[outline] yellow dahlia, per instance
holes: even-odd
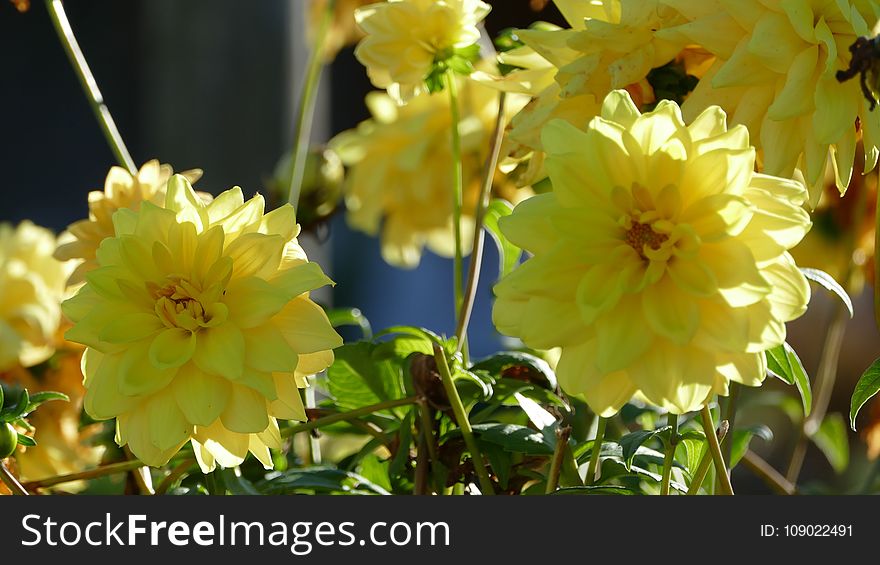
[[[656,0],[554,0],[571,28],[566,30],[545,25],[542,29],[517,30],[516,34],[526,48],[501,55],[503,62],[522,68],[495,84],[511,91],[510,83],[526,84],[534,100],[512,119],[505,152],[511,159],[504,165],[509,168],[519,165],[518,184],[530,184],[544,177],[541,131],[549,120],[560,118],[581,127],[598,114],[602,99],[613,89],[627,88],[639,107],[655,102],[653,90],[647,79],[650,70],[679,59],[688,73],[698,77],[707,68],[705,55],[687,40],[659,38],[656,34],[657,30],[683,23],[684,19],[673,9],[663,6]],[[552,74],[552,82],[545,80],[548,69]]]
[[[424,247],[443,257],[454,257],[452,181],[450,172],[453,166],[450,135],[451,115],[448,97],[420,94],[404,106],[397,106],[386,93],[374,92],[366,97],[373,118],[360,124],[357,129],[341,133],[329,143],[350,169],[344,185],[348,224],[370,235],[381,234],[381,252],[386,262],[399,267],[414,268],[418,265]],[[474,213],[482,175],[498,110],[497,92],[466,78],[460,80],[461,132],[464,169],[464,202],[462,222],[463,253],[469,252],[474,223]],[[511,200],[517,200],[516,191],[499,175],[496,185],[497,194]],[[507,107],[514,111],[524,102],[521,97],[510,96]]]
[[[19,364],[28,367],[49,359],[54,350],[54,338],[61,320],[60,304],[65,288],[65,282],[69,273],[68,265],[53,258],[53,253],[57,245],[57,240],[53,232],[25,220],[16,227],[6,223],[0,223],[0,371]]]
[[[296,239],[299,230],[289,204],[264,215],[264,199],[258,195],[245,203],[240,188],[228,189],[209,204],[199,198],[185,178],[177,174],[170,179],[163,208],[145,201],[138,210],[120,209],[113,215],[114,236],[104,240],[97,253],[98,268],[86,274],[86,283],[62,308],[74,324],[65,337],[87,346],[83,358],[86,410],[94,419],[116,419],[118,444],[128,444],[135,455],[150,465],[162,465],[189,440],[203,470],[239,465],[250,451],[267,467],[273,466],[268,449],[281,447],[277,418],[303,420],[305,416],[297,388],[304,385],[304,377],[324,369],[333,361],[332,349],[342,344],[321,308],[309,299],[309,291],[330,283],[317,264],[309,262]]]
[[[69,343],[63,348],[59,348],[59,352],[43,373],[37,376],[31,371],[19,368],[8,373],[4,378],[25,388],[30,392],[51,391],[62,392],[70,398],[68,402],[47,402],[28,417],[28,421],[35,429],[33,436],[37,443],[37,447],[21,448],[15,457],[21,480],[34,481],[57,475],[78,472],[97,465],[104,453],[104,446],[90,444],[92,440],[100,430],[100,423],[81,427],[80,423],[85,391],[80,363],[83,347]],[[86,486],[81,482],[62,484],[55,488],[70,492],[77,492]]]
[[[810,193],[811,205],[815,206],[822,193],[826,161],[834,166],[837,187],[843,194],[850,182],[859,129],[864,137],[867,172],[876,165],[880,140],[880,112],[870,112],[857,80],[841,83],[835,78],[836,71],[848,68],[850,57],[849,47],[858,36],[868,35],[880,16],[880,4],[871,0],[847,0],[819,2],[808,0],[719,0],[712,2],[689,0],[662,0],[690,20],[686,24],[657,33],[663,37],[688,39],[698,43],[719,58],[683,106],[684,118],[693,118],[710,105],[718,104],[728,112],[733,123],[747,125],[757,147],[762,151],[763,172],[789,178],[797,167],[804,173]]]
[[[96,253],[99,246],[104,239],[114,234],[112,216],[115,211],[124,208],[138,210],[142,202],[149,201],[160,205],[164,201],[166,183],[173,173],[172,168],[153,159],[143,165],[136,175],[132,176],[126,169],[116,166],[111,168],[106,178],[103,191],[93,191],[88,194],[89,218],[72,223],[62,238],[55,255],[58,260],[80,260],[79,264],[71,275],[68,284],[72,285],[83,282],[86,273],[97,267]],[[193,183],[201,177],[202,172],[198,169],[181,173]],[[205,199],[210,199],[210,195],[200,194]]]
[[[785,341],[785,323],[804,313],[811,289],[787,252],[810,229],[809,217],[801,207],[806,195],[800,183],[753,172],[755,155],[744,126],[727,129],[725,112],[712,106],[686,126],[676,103],[663,100],[652,113],[640,114],[626,91],[614,91],[605,99],[601,113],[584,131],[559,119],[546,125],[543,138],[553,191],[523,201],[500,226],[509,239],[534,255],[497,285],[493,319],[500,332],[519,337],[532,348],[563,348],[557,368],[560,383],[570,394],[582,394],[595,412],[608,417],[636,394],[663,408],[679,414],[700,408],[712,394],[727,394],[729,380],[757,387],[766,375],[764,351]]]
[[[437,61],[448,59],[454,51],[475,44],[480,38],[479,24],[492,8],[481,0],[389,0],[361,8],[354,13],[357,23],[366,35],[355,50],[356,57],[366,68],[371,81],[376,87],[386,89],[395,100],[403,103],[425,89],[425,82]]]

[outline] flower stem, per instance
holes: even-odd
[[[50,487],[55,485],[82,480],[88,480],[112,474],[123,473],[146,466],[146,464],[138,460],[134,460],[110,464],[80,472],[50,477],[26,483],[24,486],[29,489]]]
[[[188,472],[196,462],[194,458],[188,458],[183,460],[176,466],[172,470],[162,481],[155,490],[156,495],[164,495],[174,483]]]
[[[669,440],[667,444],[667,449],[664,460],[661,483],[661,495],[670,495],[671,472],[674,460],[674,456],[678,441],[678,415],[670,413],[668,416],[668,423],[671,427]]]
[[[712,461],[712,457],[708,449],[703,454],[695,472],[686,495],[696,495],[701,487],[710,467]],[[729,427],[726,421],[722,421],[717,432],[717,441],[722,444],[727,434]]]
[[[130,154],[105,103],[96,81],[79,46],[65,12],[62,0],[46,0],[47,9],[61,43],[85,93],[106,140],[119,165],[127,169],[130,174],[136,175],[137,170]]]
[[[504,112],[506,97],[506,93],[502,92],[499,97],[498,113],[497,113],[489,156],[485,167],[483,183],[476,213],[474,236],[467,282],[464,293],[464,299],[459,311],[456,335],[458,339],[458,347],[460,352],[467,340],[467,330],[476,297],[483,257],[483,249],[485,238],[483,227],[486,211],[489,205],[495,172],[497,168],[504,131]]]
[[[0,479],[10,490],[15,495],[29,495],[28,491],[25,488],[9,471],[6,467],[4,462],[0,461]]]
[[[596,436],[594,440],[591,455],[585,480],[586,486],[595,483],[602,444],[604,440],[608,419],[598,416],[598,422]]]
[[[405,398],[386,401],[346,412],[338,413],[319,418],[308,422],[297,424],[281,430],[282,437],[289,437],[295,434],[308,431],[335,423],[359,418],[376,412],[393,408],[417,403],[420,398],[413,396]]]
[[[292,170],[290,180],[288,201],[294,208],[296,214],[299,210],[298,205],[304,177],[317,98],[317,92],[320,84],[321,72],[323,68],[324,46],[333,17],[335,8],[335,0],[327,0],[324,12],[314,40],[307,64],[306,74],[299,100],[298,114],[294,136],[294,144],[292,156]]]
[[[546,485],[545,494],[551,494],[557,489],[562,468],[563,461],[568,443],[572,430],[571,426],[559,426],[556,431],[556,442]]]
[[[445,352],[438,344],[434,343],[434,355],[439,373],[456,421],[462,434],[466,446],[471,456],[474,468],[480,484],[480,489],[484,495],[494,495],[494,487],[484,464],[482,455],[475,438],[463,404],[456,388],[446,359]]]
[[[704,405],[701,411],[702,423],[716,471],[716,473],[720,479],[720,485],[722,494],[730,495],[734,494],[729,475],[726,467],[718,438],[715,433],[715,428],[708,405]]]
[[[462,289],[462,244],[461,223],[463,195],[463,167],[460,132],[459,133],[460,113],[456,80],[453,71],[449,70],[446,74],[451,113],[451,127],[450,125],[453,163],[453,229],[455,249],[453,270],[454,282],[453,286],[454,294],[454,307],[457,319],[463,302]],[[455,320],[458,326],[458,319]]]
[[[746,450],[742,460],[745,466],[748,468],[760,478],[778,494],[789,495],[793,495],[797,494],[796,486],[788,480],[765,460],[750,450]]]

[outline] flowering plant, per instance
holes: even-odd
[[[180,173],[155,158],[137,169],[73,34],[61,0],[48,0],[47,10],[116,159],[99,189],[82,195],[82,214],[59,236],[28,221],[0,224],[0,467],[4,493],[90,492],[202,494],[533,494],[731,494],[754,489],[741,477],[750,472],[776,493],[833,492],[833,483],[806,484],[799,478],[808,448],[821,450],[834,473],[858,472],[860,460],[880,455],[879,409],[872,404],[862,446],[846,432],[880,389],[880,359],[856,380],[848,407],[833,404],[844,331],[863,289],[876,287],[876,202],[880,84],[880,2],[869,0],[822,2],[770,0],[557,0],[531,4],[558,10],[557,19],[498,31],[492,19],[514,3],[473,0],[310,1],[306,4],[311,45],[290,152],[280,158],[265,194],[209,190],[198,168]],[[367,316],[333,288],[353,288],[371,275],[356,251],[329,253],[312,237],[328,228],[379,238],[376,255],[393,268],[415,270],[438,259],[452,275],[425,283],[448,319],[426,327],[394,323],[374,333]],[[377,90],[365,95],[369,118],[311,146],[321,72],[349,54]],[[799,358],[816,301],[825,301],[834,314],[822,332],[817,372]],[[491,311],[493,351],[480,351],[474,310]],[[383,309],[423,307],[397,292],[383,292]],[[497,271],[487,269],[487,234],[499,255]]]

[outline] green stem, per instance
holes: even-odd
[[[476,297],[477,288],[479,281],[483,257],[483,248],[485,240],[485,234],[483,227],[486,211],[489,205],[495,172],[497,168],[504,132],[504,113],[506,94],[502,92],[499,97],[499,102],[490,152],[484,172],[484,178],[476,214],[474,234],[468,277],[464,293],[464,299],[459,311],[456,335],[458,339],[458,347],[461,352],[467,341],[467,330]]]
[[[46,0],[47,9],[55,29],[68,58],[76,74],[108,144],[113,152],[118,163],[134,176],[138,173],[133,160],[124,143],[110,112],[105,103],[96,81],[78,44],[65,12],[62,0]]]
[[[166,476],[155,490],[155,495],[164,495],[174,483],[188,472],[196,462],[194,458],[187,458],[174,467],[170,473]]]
[[[10,490],[15,495],[29,495],[28,491],[24,487],[8,470],[3,462],[0,460],[0,479]]]
[[[596,416],[598,417],[598,422],[596,436],[593,443],[592,451],[585,480],[585,485],[590,485],[595,482],[598,469],[598,465],[600,458],[600,453],[606,430],[608,419]]]
[[[493,484],[486,469],[482,455],[475,438],[463,404],[454,383],[446,358],[444,350],[438,344],[433,343],[434,355],[440,376],[457,424],[462,434],[466,447],[470,453],[479,482],[481,490],[484,495],[494,495],[494,490]]]
[[[60,484],[82,480],[89,480],[112,474],[123,473],[146,466],[146,464],[138,460],[134,460],[110,464],[85,471],[55,476],[29,482],[25,484],[25,488],[32,489],[49,487]]]
[[[566,453],[566,449],[572,430],[571,426],[559,426],[556,431],[556,442],[546,485],[545,494],[550,494],[557,490],[564,457]]]
[[[712,462],[712,457],[708,448],[703,454],[696,470],[694,474],[686,495],[696,495],[701,487]],[[722,422],[717,433],[718,444],[722,444],[727,434],[729,427],[726,422]]]
[[[329,415],[315,420],[294,425],[281,430],[282,437],[289,437],[298,433],[309,431],[335,423],[359,418],[376,412],[393,408],[417,403],[419,398],[414,396],[405,398],[386,401],[368,406],[345,412]]]
[[[668,423],[671,427],[669,440],[667,444],[667,449],[664,460],[661,483],[661,495],[670,495],[671,472],[673,465],[675,452],[678,442],[678,415],[670,413],[668,416]]]
[[[288,201],[294,208],[296,214],[300,211],[298,206],[309,150],[311,134],[324,56],[323,49],[334,14],[335,0],[328,0],[308,59],[306,74],[299,101],[298,114],[294,136],[294,146],[292,156],[292,170],[290,180]]]
[[[227,491],[224,480],[221,474],[222,470],[218,468],[213,471],[205,475],[205,485],[210,495],[218,495],[222,496],[227,494]]]
[[[708,405],[704,405],[701,412],[702,423],[717,474],[720,479],[720,485],[722,493],[728,495],[734,495],[733,490],[718,439],[715,433],[715,428]]]
[[[455,250],[453,272],[454,270],[454,306],[457,326],[460,311],[463,303],[462,276],[463,269],[461,223],[463,195],[463,166],[460,133],[459,131],[460,113],[458,98],[457,85],[454,73],[450,70],[446,75],[451,113],[451,136],[453,167],[453,227]]]
[[[308,443],[309,463],[313,465],[321,464],[322,460],[322,453],[319,438],[311,434],[308,434]],[[304,390],[304,405],[307,410],[316,408],[317,399],[316,398],[314,386],[310,386]]]
[[[744,465],[748,468],[760,478],[772,489],[778,494],[787,495],[793,495],[797,494],[796,486],[788,480],[765,460],[750,450],[746,450],[742,460]]]

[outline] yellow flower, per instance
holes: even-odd
[[[382,257],[390,264],[405,268],[416,268],[425,246],[438,255],[451,258],[454,254],[452,184],[451,115],[448,97],[420,94],[404,106],[397,106],[386,93],[372,92],[366,99],[373,118],[333,139],[331,145],[350,169],[344,185],[349,225],[370,235],[381,233]],[[464,188],[462,230],[463,253],[469,253],[474,223],[473,215],[498,107],[496,92],[464,77],[460,82],[461,132],[464,167]],[[516,200],[517,196],[500,176],[495,189],[508,199]],[[515,111],[523,102],[521,97],[512,96],[508,99],[510,111]]]
[[[509,239],[534,255],[497,285],[493,320],[502,333],[517,336],[532,348],[562,347],[557,370],[560,383],[570,394],[581,394],[598,414],[610,416],[637,393],[662,408],[681,414],[701,407],[713,393],[727,394],[729,380],[757,387],[767,372],[762,352],[785,341],[785,323],[804,313],[811,289],[787,252],[810,229],[809,217],[801,207],[806,194],[801,184],[753,172],[755,155],[744,126],[727,129],[724,111],[712,106],[686,127],[676,103],[663,100],[652,113],[640,114],[626,91],[613,91],[605,100],[600,115],[583,131],[559,119],[545,126],[543,139],[553,191],[522,202],[500,226]]]
[[[36,429],[33,436],[39,445],[18,451],[15,456],[21,479],[25,481],[34,481],[57,475],[78,472],[97,465],[104,453],[104,446],[90,445],[90,441],[100,430],[100,424],[80,427],[80,419],[85,391],[82,383],[83,377],[80,366],[82,348],[68,343],[57,357],[57,361],[50,364],[43,375],[37,376],[31,372],[20,368],[9,373],[8,380],[27,388],[29,392],[50,391],[62,392],[70,398],[69,402],[53,401],[44,404],[29,416],[28,421]],[[84,482],[73,482],[54,487],[69,492],[78,492],[86,486]]]
[[[425,80],[431,72],[436,61],[450,57],[454,49],[467,47],[476,43],[480,37],[478,26],[492,8],[481,0],[390,0],[385,2],[370,5],[356,11],[355,16],[357,23],[366,34],[355,50],[356,57],[366,68],[371,81],[376,87],[386,89],[396,101],[405,102],[425,89]]]
[[[797,167],[804,173],[810,193],[811,206],[815,206],[821,194],[826,162],[830,161],[835,168],[837,186],[842,194],[850,183],[859,127],[864,137],[867,173],[876,165],[880,140],[880,112],[869,112],[857,80],[840,83],[834,75],[849,66],[849,47],[858,36],[870,35],[871,27],[880,19],[880,4],[868,0],[816,2],[808,0],[723,0],[713,3],[691,0],[662,0],[686,16],[690,23],[657,33],[665,37],[683,37],[701,44],[719,59],[703,79],[682,108],[686,118],[694,117],[709,105],[720,104],[730,115],[733,123],[747,126],[757,147],[762,150],[763,172],[789,178]]]
[[[164,208],[145,201],[138,211],[119,209],[113,216],[115,235],[103,241],[97,253],[98,268],[87,274],[86,283],[62,308],[74,324],[65,337],[88,346],[83,357],[86,411],[96,419],[117,418],[117,443],[130,446],[133,453],[150,465],[163,465],[189,440],[203,470],[239,465],[250,450],[266,467],[273,467],[268,449],[281,447],[277,419],[306,419],[296,386],[304,386],[304,377],[324,369],[333,361],[332,349],[342,344],[321,308],[309,299],[308,292],[331,282],[316,263],[309,263],[296,238],[298,231],[292,206],[286,205],[264,215],[264,199],[258,195],[245,203],[240,188],[228,189],[209,204],[199,198],[184,177],[175,174],[168,183]]]
[[[69,270],[66,265],[52,257],[58,241],[53,233],[28,221],[24,221],[16,227],[0,222],[0,370],[7,369],[18,363],[28,367],[49,359],[54,350],[54,337],[61,320],[60,304]]]
[[[89,218],[75,222],[68,227],[68,232],[62,235],[59,247],[55,255],[58,260],[68,260],[79,259],[80,263],[71,275],[68,284],[73,285],[83,282],[86,273],[97,267],[96,254],[98,247],[104,239],[114,234],[112,217],[114,212],[122,208],[138,210],[142,202],[147,201],[160,204],[164,201],[166,184],[173,172],[169,165],[162,165],[156,160],[151,160],[142,166],[137,175],[133,176],[122,167],[113,166],[106,177],[104,191],[93,191],[88,194]],[[201,177],[202,172],[197,169],[182,173],[193,183]],[[210,195],[201,195],[206,199],[210,199]]]
[[[356,25],[354,11],[358,8],[384,0],[336,0],[334,8],[334,14],[332,22],[323,46],[325,61],[332,61],[343,48],[360,40],[364,34]],[[312,33],[319,28],[328,0],[310,0],[307,32]]]
[[[513,118],[504,153],[511,158],[504,166],[509,169],[518,165],[517,184],[532,184],[546,176],[541,134],[544,125],[550,120],[559,118],[581,127],[598,114],[602,99],[613,89],[626,88],[640,106],[654,102],[654,95],[647,78],[650,71],[677,59],[681,59],[689,74],[699,76],[707,66],[695,47],[685,40],[662,39],[654,35],[657,30],[683,23],[684,19],[672,9],[659,4],[659,0],[598,0],[594,1],[556,0],[556,4],[572,29],[560,29],[549,25],[539,29],[517,30],[516,34],[527,47],[501,55],[502,62],[523,68],[495,84],[502,89],[515,91],[511,84],[525,85],[524,91],[535,98],[522,112]],[[485,82],[485,74],[477,77]]]

